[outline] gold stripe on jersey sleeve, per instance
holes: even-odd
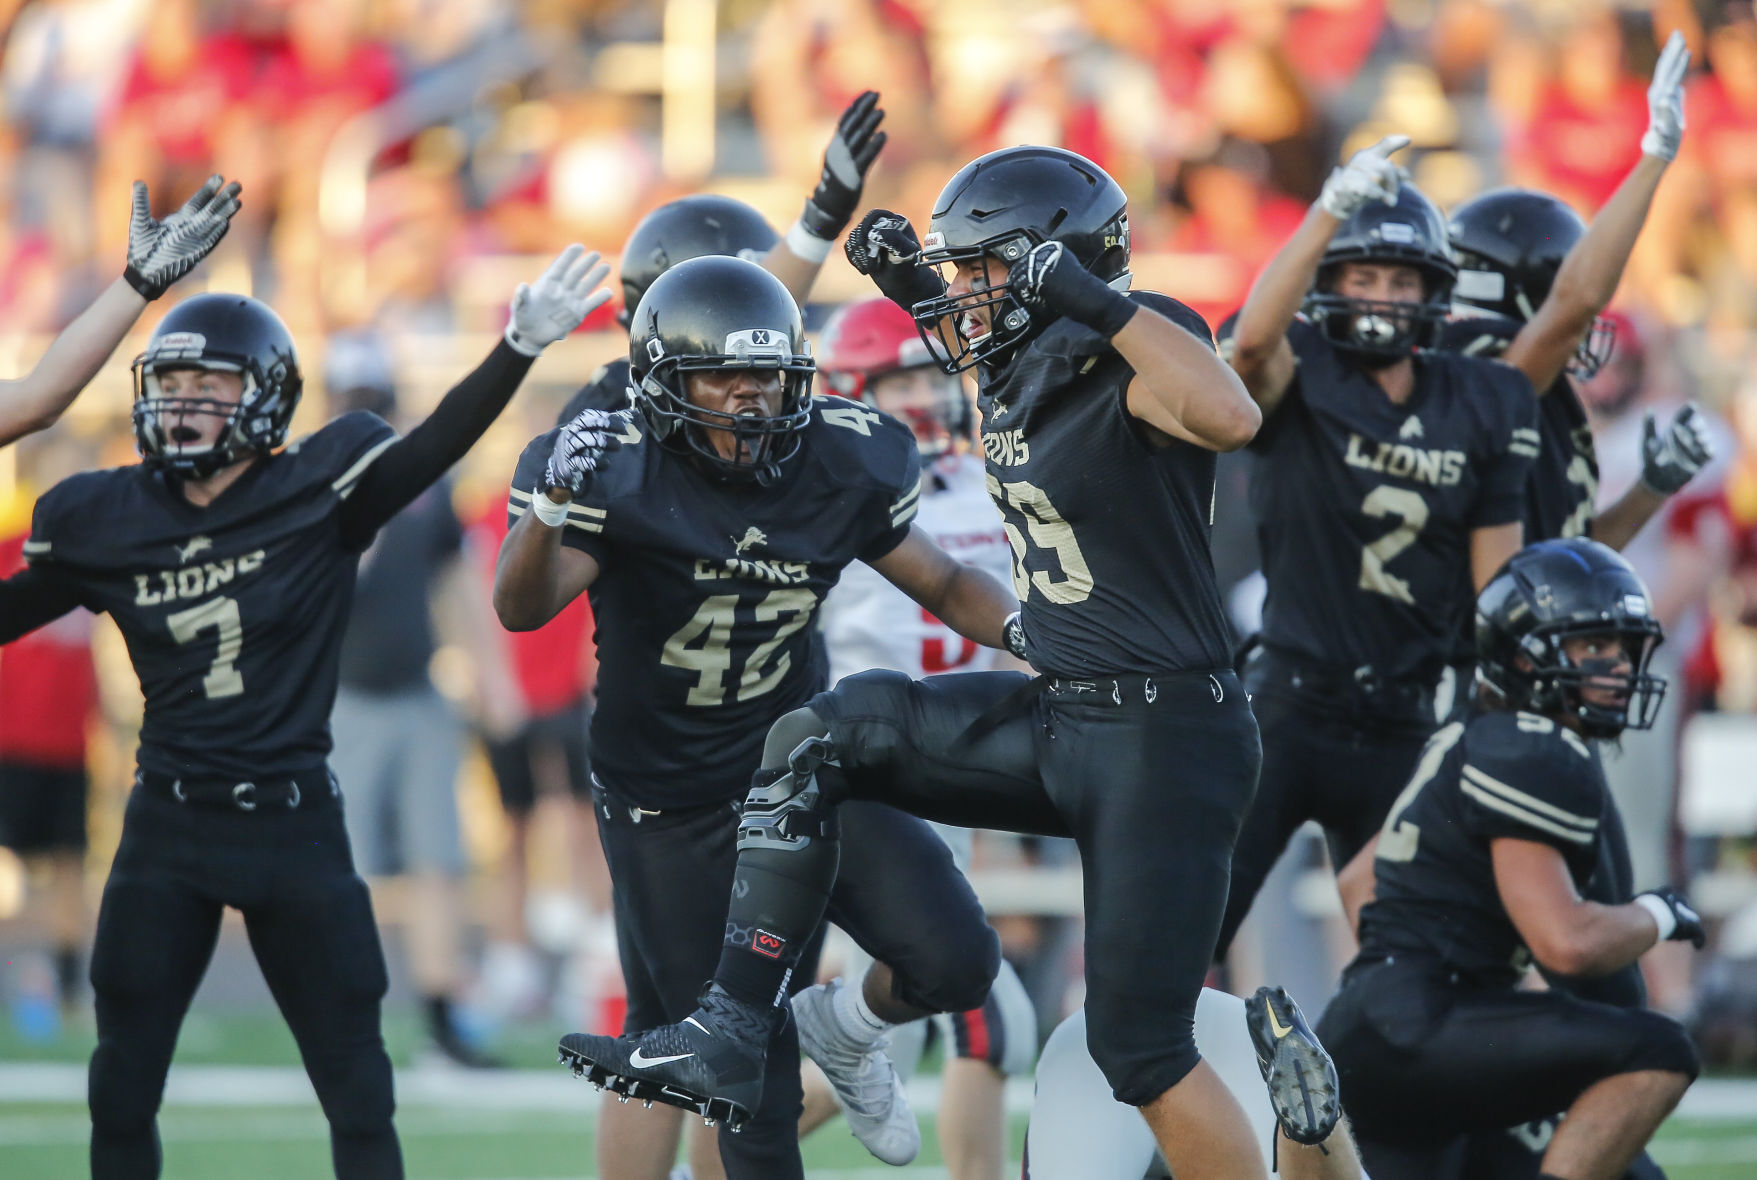
[[[52,542],[48,541],[27,540],[22,547],[23,556],[39,556],[50,553]]]
[[[566,525],[590,533],[601,533],[603,529],[603,519],[607,514],[605,510],[583,505],[570,505]],[[515,490],[510,494],[509,513],[514,518],[523,517],[528,512],[531,494]]]
[[[354,486],[370,465],[388,448],[398,441],[398,436],[393,435],[374,446],[332,483],[332,489],[343,499],[348,498],[354,490]]]
[[[1534,813],[1521,808],[1477,787],[1469,781],[1461,781],[1461,790],[1485,806],[1514,818],[1527,825],[1577,844],[1589,844],[1593,835],[1589,832],[1578,831],[1550,821]]]

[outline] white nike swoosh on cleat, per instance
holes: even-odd
[[[706,1035],[713,1036],[712,1032],[704,1026],[699,1023],[693,1016],[686,1017],[683,1023],[695,1027]]]
[[[1268,1014],[1273,1034],[1278,1040],[1284,1038],[1293,1031],[1291,1026],[1284,1026],[1280,1024],[1269,1001],[1265,999],[1265,1008]]]
[[[640,1048],[636,1048],[631,1054],[629,1060],[632,1065],[643,1068],[652,1067],[686,1059],[695,1055],[692,1053],[688,1053],[650,1058],[646,1057]]]

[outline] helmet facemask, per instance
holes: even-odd
[[[943,233],[933,231],[925,237],[919,264],[939,269],[949,290],[961,263],[981,262],[981,282],[957,297],[949,294],[915,304],[911,310],[919,331],[948,374],[960,373],[982,363],[997,363],[1032,331],[1032,316],[1012,295],[1010,287],[1010,268],[1022,261],[1037,242],[1023,231],[965,246],[946,246]],[[1009,268],[1009,276],[995,283],[990,280],[996,260]]]
[[[1622,617],[1615,620],[1579,620],[1540,625],[1517,641],[1515,658],[1484,662],[1483,675],[1488,684],[1513,707],[1540,714],[1573,716],[1583,737],[1614,738],[1626,729],[1644,730],[1652,726],[1668,686],[1665,678],[1647,671],[1653,653],[1663,638],[1660,624],[1651,617]],[[1572,637],[1618,635],[1629,660],[1625,671],[1621,659],[1588,659],[1577,663],[1566,653],[1566,641]],[[1618,699],[1612,704],[1591,700],[1587,694],[1613,691]]]
[[[1367,369],[1381,369],[1413,355],[1416,350],[1432,347],[1449,312],[1451,277],[1401,257],[1383,258],[1367,257],[1348,261],[1371,265],[1413,266],[1422,274],[1423,296],[1419,301],[1365,299],[1338,293],[1335,289],[1345,263],[1332,263],[1320,269],[1312,293],[1306,297],[1303,311],[1338,349],[1348,353]]]
[[[766,485],[778,478],[781,465],[797,453],[812,410],[811,387],[816,365],[808,351],[794,355],[785,334],[753,328],[728,341],[728,352],[667,357],[657,337],[646,342],[651,367],[642,377],[636,394],[662,443],[694,457],[716,475],[735,480],[752,480]],[[698,406],[689,398],[687,374],[737,370],[777,371],[781,377],[780,405],[773,414],[725,411]],[[730,435],[732,456],[723,455],[715,441]]]
[[[189,479],[204,479],[244,458],[248,453],[268,453],[285,438],[285,426],[278,411],[279,395],[264,396],[264,385],[252,360],[204,354],[196,361],[181,358],[165,359],[150,352],[137,359],[133,366],[135,397],[131,413],[137,448],[147,464],[179,472]],[[161,390],[161,374],[176,370],[238,373],[243,385],[238,401],[202,397],[168,396]],[[213,443],[191,450],[188,441],[174,436],[183,426],[169,424],[175,420],[204,415],[220,419],[221,427]]]

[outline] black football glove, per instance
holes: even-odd
[[[827,242],[835,241],[849,223],[857,209],[867,174],[887,139],[886,133],[878,130],[886,112],[876,106],[879,94],[869,89],[856,98],[843,113],[824,156],[819,183],[801,213],[800,223],[808,233]]]
[[[606,454],[620,446],[622,430],[626,424],[608,412],[588,407],[564,426],[559,433],[546,467],[545,482],[547,488],[565,488],[574,496],[579,496],[592,475],[601,468]]]
[[[1701,917],[1681,892],[1668,886],[1642,892],[1633,900],[1652,915],[1659,928],[1661,941],[1689,941],[1699,950],[1706,944],[1706,932]]]
[[[911,310],[916,303],[942,297],[945,292],[945,283],[937,271],[920,262],[921,244],[907,218],[888,210],[875,209],[868,212],[850,233],[845,245],[846,256],[856,270],[872,278],[881,293],[906,310]]]
[[[227,232],[232,216],[239,210],[240,183],[226,181],[216,173],[178,210],[161,222],[151,216],[147,187],[142,181],[134,181],[125,279],[146,301],[158,298],[173,283],[193,270],[215,247]]]
[[[1014,299],[1029,311],[1040,325],[1063,316],[1092,328],[1107,339],[1115,335],[1135,313],[1136,305],[1123,294],[1089,272],[1060,243],[1051,241],[1037,245],[1009,272],[1008,285]]]

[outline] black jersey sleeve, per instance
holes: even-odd
[[[1605,798],[1601,775],[1588,745],[1577,735],[1546,717],[1531,714],[1498,712],[1479,715],[1470,725],[1459,785],[1469,826],[1477,836],[1487,839],[1506,837],[1551,844],[1573,861],[1597,845]]]
[[[629,368],[626,359],[618,359],[601,366],[593,372],[586,384],[569,399],[556,421],[557,426],[564,425],[588,408],[612,412],[626,408],[630,404],[628,390]]]
[[[912,432],[894,419],[881,415],[882,425],[875,431],[870,464],[878,479],[868,516],[871,523],[871,537],[857,553],[861,560],[869,563],[883,558],[905,540],[918,511],[921,488],[920,456]]]
[[[0,644],[9,643],[64,615],[82,604],[74,584],[59,576],[51,564],[45,567],[31,566],[0,580]]]
[[[363,550],[380,527],[448,470],[478,441],[512,397],[535,359],[514,350],[502,339],[480,365],[458,381],[423,422],[386,449],[358,478],[341,516],[344,544]]]
[[[1474,529],[1524,521],[1531,468],[1541,449],[1538,416],[1538,403],[1529,381],[1517,369],[1497,361],[1483,362],[1489,369],[1489,383],[1494,395],[1495,414],[1489,419],[1487,446],[1479,492],[1466,521]]]
[[[560,431],[558,427],[534,438],[525,448],[518,462],[509,493],[508,508],[509,528],[529,511],[533,496],[544,494],[547,464]],[[607,512],[601,496],[594,494],[596,486],[588,486],[582,495],[570,502],[561,540],[563,545],[582,551],[595,559],[602,558],[602,534]]]

